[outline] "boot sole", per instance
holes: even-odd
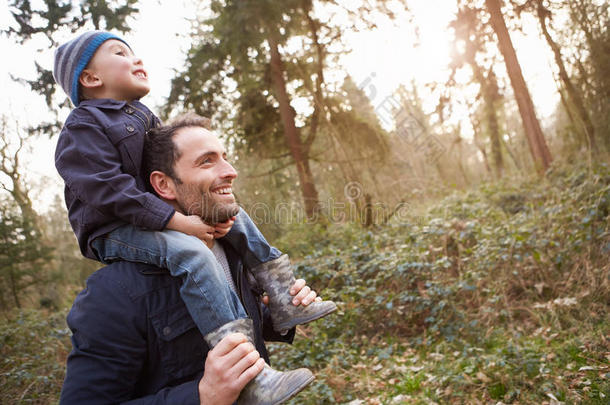
[[[287,331],[298,325],[303,325],[321,318],[326,316],[337,311],[337,306],[333,302],[334,306],[328,310],[305,317],[292,318],[291,322],[287,323],[281,324],[277,326],[274,325],[274,329],[279,332]]]
[[[296,387],[294,389],[291,393],[288,394],[284,397],[273,403],[272,405],[278,405],[283,403],[289,400],[294,397],[299,393],[316,378],[313,374],[311,376],[302,382]]]

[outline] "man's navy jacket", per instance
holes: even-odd
[[[180,297],[181,280],[171,276],[167,270],[149,265],[121,261],[99,270],[89,277],[86,288],[78,295],[67,318],[72,334],[73,349],[68,358],[66,375],[59,404],[114,404],[127,402],[131,404],[199,404],[198,383],[202,375],[208,348]],[[268,361],[264,340],[291,342],[294,336],[294,329],[284,337],[273,331],[267,309],[260,301],[260,291],[250,284],[247,273],[236,253],[228,244],[223,244],[235,283],[243,305],[254,324],[257,351]]]
[[[163,230],[175,211],[172,207],[147,190],[147,181],[142,174],[142,158],[144,138],[147,131],[158,124],[158,120],[148,108],[138,101],[128,102],[109,99],[83,100],[69,115],[60,134],[55,154],[55,165],[65,184],[65,199],[71,225],[76,235],[82,254],[92,259],[97,259],[91,245],[92,240],[127,223],[153,230]]]

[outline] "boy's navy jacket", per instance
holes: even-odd
[[[198,383],[203,373],[208,348],[180,296],[181,279],[171,276],[167,270],[146,264],[119,261],[99,270],[89,277],[86,288],[76,298],[67,319],[72,335],[73,348],[68,358],[66,375],[60,398],[60,405],[85,404],[169,404],[199,405]],[[272,329],[268,310],[260,301],[261,292],[249,282],[249,277],[236,252],[227,243],[223,243],[233,278],[243,305],[254,324],[256,350],[269,362],[264,340],[292,342],[295,332],[294,328],[284,337]]]
[[[81,252],[87,257],[98,260],[90,244],[94,239],[127,223],[152,230],[163,230],[174,213],[174,208],[146,190],[148,181],[142,177],[142,154],[145,134],[151,128],[158,125],[159,121],[149,109],[138,101],[127,102],[108,99],[84,100],[69,114],[59,137],[55,155],[57,170],[65,182],[65,197],[70,223],[77,237]]]

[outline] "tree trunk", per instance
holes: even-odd
[[[318,195],[310,168],[308,153],[302,142],[300,135],[295,123],[293,110],[290,104],[290,100],[286,88],[282,63],[281,56],[278,48],[278,44],[273,35],[268,36],[271,58],[270,63],[271,73],[271,77],[279,106],[286,141],[297,168],[306,214],[309,219],[313,219],[316,214],[318,207]]]
[[[372,199],[371,195],[367,193],[364,197],[365,197],[364,218],[364,227],[366,228],[370,228],[373,224],[373,218]]]
[[[42,227],[40,226],[38,214],[36,212],[33,208],[32,202],[27,192],[21,184],[19,179],[13,179],[13,190],[10,192],[14,200],[20,208],[21,212],[24,217],[29,219],[33,223],[36,230],[41,231]]]
[[[498,46],[504,58],[505,63],[518,106],[530,150],[537,170],[542,171],[548,169],[552,161],[551,155],[545,140],[526,84],[507,28],[502,14],[500,0],[485,0],[486,7],[490,15],[490,21],[498,39]]]
[[[504,164],[501,149],[501,144],[499,131],[499,127],[497,118],[494,108],[486,104],[486,112],[490,135],[491,145],[491,150],[493,158],[495,175],[498,179],[502,178],[504,170]]]
[[[491,140],[491,148],[494,162],[496,177],[500,179],[503,175],[504,167],[504,163],[501,148],[500,130],[497,115],[496,108],[497,102],[500,98],[496,77],[492,69],[490,70],[484,90],[485,107]]]
[[[504,168],[504,163],[501,150],[500,129],[497,116],[496,108],[498,100],[501,98],[498,88],[496,76],[491,68],[487,76],[485,76],[483,69],[476,60],[475,56],[475,52],[466,52],[466,59],[472,70],[475,78],[480,86],[480,93],[484,102],[484,113],[491,145],[491,152],[493,159],[495,176],[499,179],[503,176]]]
[[[556,63],[559,69],[559,76],[567,92],[572,105],[576,110],[576,112],[584,127],[585,136],[587,140],[589,150],[593,152],[596,151],[596,145],[594,127],[589,115],[586,109],[582,98],[579,92],[573,84],[569,77],[561,56],[561,52],[559,46],[552,38],[548,30],[546,23],[546,18],[550,15],[550,11],[544,7],[541,0],[537,0],[537,14],[543,34],[546,40],[553,52]]]
[[[465,167],[464,168],[463,155],[463,143],[462,145],[463,140],[458,130],[455,134],[457,139],[453,142],[455,146],[457,143],[457,154],[458,154],[457,158],[458,166],[463,177],[466,186],[469,186],[471,183]]]
[[[491,169],[490,167],[488,158],[487,153],[484,146],[481,142],[480,138],[479,129],[478,130],[480,123],[471,113],[470,118],[474,132],[474,143],[480,152],[483,157],[483,161],[486,171],[491,178],[492,175]]]
[[[21,308],[21,304],[19,299],[17,285],[17,281],[15,278],[14,274],[14,270],[11,268],[8,269],[9,273],[9,279],[11,286],[11,291],[16,307],[20,309]]]
[[[497,113],[496,109],[497,103],[500,98],[496,76],[491,68],[486,78],[480,68],[474,59],[471,64],[473,64],[473,69],[477,69],[479,80],[481,87],[481,91],[484,101],[484,110],[487,123],[491,146],[491,153],[493,158],[494,168],[494,173],[497,179],[502,178],[504,170],[504,163],[501,149],[500,128],[498,121]]]
[[[502,145],[503,143],[505,149],[513,162],[513,163],[518,171],[520,172],[521,170],[521,166],[519,162],[516,158],[516,157],[508,143],[502,140],[501,139]]]
[[[573,115],[571,110],[567,99],[561,86],[561,84],[557,78],[555,78],[556,85],[560,96],[560,100],[565,111],[568,117],[570,123],[574,129],[574,131],[569,131],[569,135],[573,133],[576,135],[571,135],[569,141],[573,142],[579,150],[584,140],[582,139],[581,134],[578,130],[578,125]]]
[[[6,119],[4,116],[0,122],[0,172],[10,179],[11,187],[0,181],[0,188],[8,192],[20,209],[23,217],[31,221],[35,226],[36,230],[41,231],[42,227],[40,225],[38,216],[33,207],[32,201],[28,193],[28,189],[21,176],[22,167],[20,159],[20,155],[28,140],[29,135],[24,135],[19,131],[17,131],[18,144],[16,150],[12,152],[10,150],[9,131]]]
[[[303,7],[304,11],[316,50],[317,58],[317,64],[314,94],[314,111],[311,117],[310,134],[304,142],[308,152],[317,134],[318,126],[321,114],[323,110],[323,103],[322,88],[324,81],[324,51],[319,41],[318,32],[318,25],[310,15],[307,2],[304,2]]]

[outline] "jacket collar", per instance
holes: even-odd
[[[123,108],[128,102],[111,99],[91,99],[89,100],[84,100],[79,103],[79,107],[83,107],[92,106],[98,108],[116,110]]]
[[[139,100],[135,100],[131,102],[122,101],[111,99],[98,99],[84,100],[79,103],[79,107],[81,106],[85,107],[87,106],[91,106],[99,108],[106,109],[118,110],[124,107],[125,105],[130,104],[135,105],[139,107],[145,107]]]

